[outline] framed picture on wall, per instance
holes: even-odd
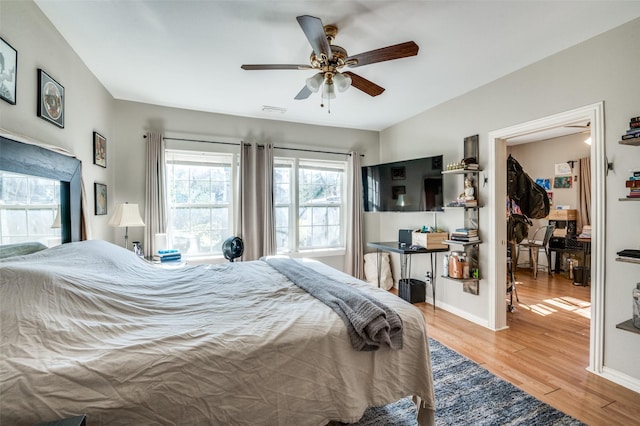
[[[555,177],[554,180],[554,188],[571,188],[572,186],[572,177],[570,176],[564,176],[560,177]]]
[[[93,149],[94,159],[93,163],[99,166],[106,168],[107,166],[107,153],[106,138],[98,133],[94,131],[93,134]]]
[[[404,166],[399,166],[401,167],[392,167],[391,170],[392,180],[405,180],[406,178],[406,170]]]
[[[64,104],[65,98],[64,87],[57,82],[42,69],[38,69],[38,88],[37,115],[42,118],[64,129],[64,121],[65,117]]]
[[[95,215],[107,215],[107,185],[95,182],[94,185],[95,207]]]
[[[3,39],[0,36],[0,98],[13,105],[16,105],[17,71],[17,51]]]

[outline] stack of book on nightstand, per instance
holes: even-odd
[[[181,260],[181,252],[177,249],[168,249],[164,250],[160,250],[154,255],[152,259],[154,262],[159,262],[161,263],[166,262],[177,262]]]
[[[478,234],[478,230],[470,228],[459,228],[450,234],[450,239],[454,241],[467,242],[475,242],[480,241]]]

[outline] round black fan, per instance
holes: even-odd
[[[222,249],[224,257],[231,262],[233,262],[235,258],[242,256],[244,249],[244,245],[242,239],[238,237],[229,237],[223,242]]]

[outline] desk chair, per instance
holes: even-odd
[[[547,259],[547,268],[549,275],[552,275],[551,258],[549,247],[549,241],[553,234],[555,227],[554,225],[540,226],[535,232],[532,239],[525,240],[519,243],[516,258],[516,265],[520,266],[518,261],[520,253],[522,249],[529,249],[529,265],[532,270],[534,279],[537,279],[538,263],[538,258],[539,252],[543,250],[545,252]]]

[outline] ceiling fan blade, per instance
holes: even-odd
[[[295,97],[294,99],[297,100],[303,100],[308,98],[311,94],[312,93],[311,90],[310,91],[306,85],[305,85]]]
[[[332,54],[330,46],[326,36],[322,22],[319,18],[307,15],[303,15],[296,18],[301,28],[305,34],[317,57],[319,58],[323,53],[330,59],[332,59]]]
[[[311,65],[289,64],[245,64],[240,67],[245,70],[305,70],[312,69]]]
[[[348,57],[344,62],[348,62],[355,59],[358,62],[349,66],[356,67],[384,61],[393,60],[417,55],[419,48],[415,42],[410,41],[408,42],[402,43],[362,53]]]
[[[352,81],[351,85],[356,88],[373,97],[377,96],[383,93],[385,89],[370,81],[360,76],[349,71],[346,71],[342,73],[351,77]]]

